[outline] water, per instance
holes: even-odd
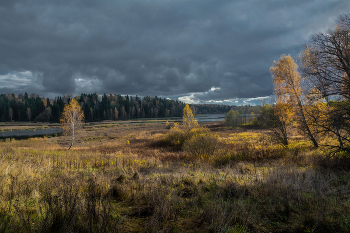
[[[199,114],[194,117],[199,121],[197,122],[211,122],[220,121],[224,121],[225,117],[225,114]],[[250,114],[242,114],[242,118],[250,119],[253,118],[257,117],[260,114],[254,114],[254,116],[253,116]]]
[[[199,121],[197,122],[208,122],[223,121],[225,117],[225,114],[199,114],[194,117]]]
[[[63,132],[64,131],[60,128],[49,128],[51,129],[46,129],[28,130],[17,130],[2,132],[0,132],[0,138],[15,137],[25,137],[38,136],[54,134]]]
[[[225,114],[199,114],[194,116],[196,118],[198,122],[208,122],[223,121],[225,117]],[[133,122],[129,122],[117,121],[114,123],[130,125],[131,124],[136,124],[161,123],[163,124],[165,122],[161,122],[153,121],[152,118],[146,118],[148,119],[144,121],[142,120],[135,121]],[[174,122],[182,122],[182,117],[175,117],[171,119],[176,121]],[[160,117],[159,119],[161,119]]]

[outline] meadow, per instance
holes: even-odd
[[[294,131],[288,149],[273,142],[268,131],[250,127],[228,128],[217,122],[200,124],[205,127],[215,136],[215,150],[209,154],[195,154],[169,142],[170,124],[155,121],[145,124],[118,124],[106,121],[87,125],[76,134],[74,145],[69,151],[69,137],[62,135],[54,137],[41,137],[18,140],[12,139],[0,139],[0,232],[216,232],[220,233],[247,232],[350,232],[350,163],[346,154],[338,155],[329,148],[322,147],[314,149],[311,143]],[[327,140],[330,145],[335,138],[325,137],[319,140]]]

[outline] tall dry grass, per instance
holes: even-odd
[[[205,158],[188,153],[162,141],[169,130],[158,125],[146,126],[98,127],[92,131],[81,131],[77,137],[77,146],[67,152],[68,141],[63,137],[30,139],[26,140],[9,140],[0,142],[0,232],[259,232],[345,232],[350,231],[349,207],[350,175],[348,168],[344,165],[349,161],[327,156],[326,151],[312,149],[308,141],[294,140],[288,149],[273,144],[264,131],[254,130],[244,131],[240,130],[234,131],[219,127],[210,128],[217,138],[215,151],[210,156]]]

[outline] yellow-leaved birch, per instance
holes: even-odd
[[[183,126],[186,130],[190,130],[190,129],[198,127],[198,124],[197,119],[195,119],[191,109],[187,103],[185,107],[183,110]]]
[[[82,127],[84,120],[84,114],[82,110],[81,111],[81,107],[76,99],[72,99],[70,102],[65,105],[63,112],[61,116],[60,121],[62,125],[63,130],[69,135],[71,135],[71,144],[68,150],[73,146],[74,137],[75,133],[76,130]]]
[[[271,65],[270,71],[273,77],[274,89],[274,93],[276,97],[277,104],[281,103],[286,104],[290,104],[293,108],[296,114],[298,122],[300,123],[301,128],[308,136],[313,143],[314,147],[318,147],[318,144],[313,135],[306,121],[304,111],[303,100],[305,97],[301,86],[302,82],[302,78],[299,74],[298,67],[290,55],[282,55],[278,61],[274,61],[272,67]]]

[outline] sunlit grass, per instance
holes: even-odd
[[[225,127],[214,132],[218,137],[218,147],[213,154],[206,156],[193,156],[164,142],[164,137],[169,131],[166,126],[157,124],[120,126],[111,123],[104,127],[97,126],[91,131],[83,130],[77,133],[75,145],[71,150],[67,150],[70,140],[64,136],[0,141],[0,230],[6,232],[45,232],[56,231],[73,232],[77,231],[94,232],[172,232],[304,232],[323,229],[329,232],[343,232],[350,231],[348,214],[350,210],[348,193],[350,192],[350,173],[346,168],[337,165],[336,158],[330,158],[326,148],[313,149],[310,142],[296,138],[291,140],[288,148],[276,144],[271,141],[267,132],[261,130],[239,131],[234,133]],[[333,139],[325,139],[329,144]],[[332,167],[325,167],[332,162]]]

